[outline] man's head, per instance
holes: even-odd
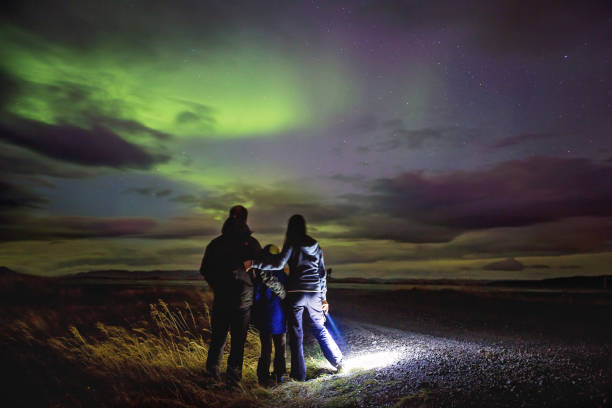
[[[245,223],[247,222],[248,212],[246,208],[244,206],[240,205],[235,205],[230,209],[229,213],[229,217]]]

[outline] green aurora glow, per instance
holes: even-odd
[[[211,137],[254,137],[279,133],[307,126],[317,126],[346,108],[351,98],[349,73],[332,57],[319,59],[316,64],[305,65],[297,57],[292,59],[274,49],[265,49],[258,44],[237,43],[228,48],[202,51],[191,49],[187,56],[175,49],[159,49],[156,55],[136,55],[117,47],[108,46],[90,51],[79,51],[46,42],[13,28],[1,31],[4,39],[1,68],[26,85],[14,97],[8,111],[18,116],[51,124],[62,122],[84,127],[91,126],[82,115],[83,111],[94,109],[102,115],[137,121],[148,128],[178,136]],[[70,91],[75,88],[87,93],[77,97]],[[121,134],[129,140],[135,140],[132,134]]]

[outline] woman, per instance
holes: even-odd
[[[255,326],[259,331],[261,344],[261,353],[257,367],[257,374],[259,383],[265,386],[281,382],[286,372],[285,352],[286,346],[286,314],[282,304],[282,300],[267,287],[262,282],[256,281],[255,288],[253,312],[253,319]],[[272,271],[281,284],[285,285],[286,281],[286,275],[283,269]],[[279,248],[274,245],[270,244],[265,247],[263,252],[276,255],[280,253]],[[270,366],[272,358],[272,347],[274,344],[274,371],[272,376],[270,376]]]
[[[254,268],[265,270],[274,270],[283,268],[285,264],[289,265],[290,274],[287,280],[287,296],[285,300],[287,305],[291,354],[291,377],[300,381],[305,381],[306,373],[303,349],[303,340],[302,317],[305,310],[310,320],[313,334],[318,341],[324,355],[329,362],[339,371],[342,363],[342,353],[324,325],[325,319],[324,313],[328,312],[329,306],[326,300],[326,273],[322,251],[318,243],[306,233],[306,224],[303,216],[296,214],[289,219],[285,241],[280,255],[263,255],[263,259],[258,261],[247,260],[244,264],[246,269]]]

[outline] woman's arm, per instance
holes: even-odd
[[[260,269],[254,269],[254,276],[258,279],[277,296],[281,299],[284,299],[286,296],[286,291],[284,286],[282,282],[277,277],[274,272],[268,271],[264,271]]]
[[[292,253],[292,248],[289,244],[285,244],[280,254],[276,255],[267,254],[263,254],[262,259],[258,261],[256,260],[252,261],[250,267],[263,270],[275,270],[284,268],[288,261]],[[245,262],[245,267],[249,268],[248,267]]]

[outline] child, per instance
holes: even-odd
[[[261,282],[255,284],[255,292],[253,312],[253,318],[255,326],[259,331],[261,344],[261,355],[258,362],[257,370],[258,380],[260,384],[265,386],[281,382],[283,376],[286,372],[285,350],[286,348],[286,331],[287,331],[285,311],[281,299],[277,296]],[[279,248],[269,243],[264,249],[266,253],[274,255],[279,254]],[[286,282],[286,275],[283,269],[273,271],[283,286]],[[272,348],[272,344],[274,344],[274,371],[271,377],[269,371],[271,362]]]

